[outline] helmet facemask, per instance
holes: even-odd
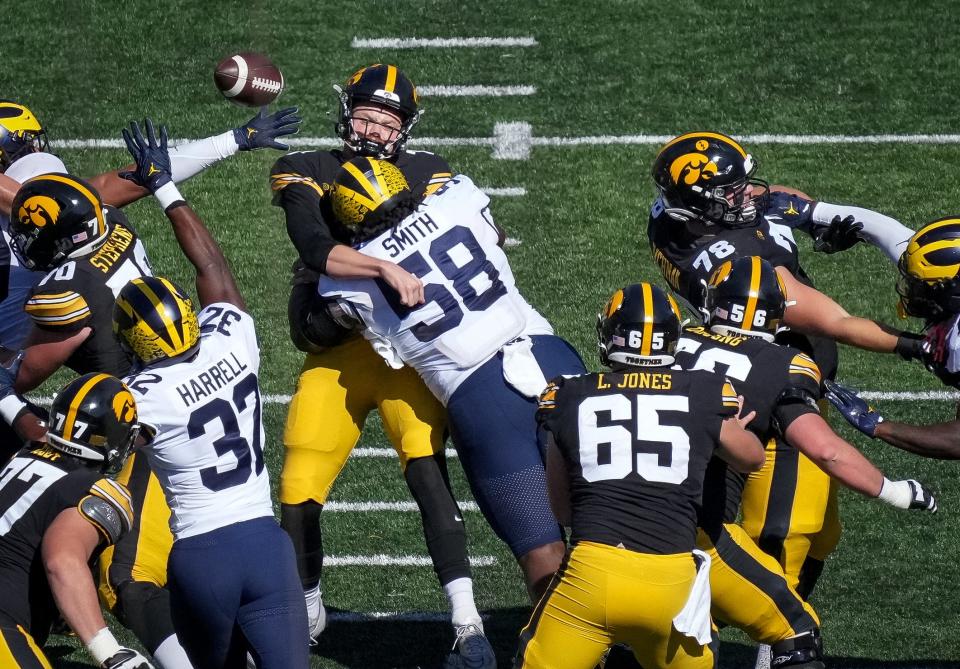
[[[402,151],[410,137],[411,131],[419,120],[423,110],[418,109],[413,114],[405,114],[399,105],[385,98],[367,97],[360,98],[344,90],[339,85],[334,85],[340,105],[338,121],[335,125],[335,132],[352,152],[359,156],[366,156],[381,159],[392,157]],[[363,123],[364,119],[355,119],[353,114],[356,107],[365,104],[381,107],[398,115],[402,120],[399,128],[381,125],[397,132],[396,138],[392,142],[382,143],[366,137],[366,133],[358,133],[355,128],[355,123]],[[365,121],[366,127],[377,122]]]
[[[920,318],[929,321],[937,321],[960,310],[960,277],[936,281],[927,281],[918,279],[907,272],[902,255],[899,265],[900,274],[896,283],[896,291],[900,297],[898,304],[898,312],[901,318],[909,316]]]

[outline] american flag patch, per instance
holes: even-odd
[[[611,340],[614,345],[621,346],[625,346],[625,342],[626,343],[624,338],[616,335],[611,336]]]
[[[74,234],[71,239],[74,243],[78,243],[86,240],[88,236],[86,232],[84,231]]]

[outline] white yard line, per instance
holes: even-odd
[[[485,187],[481,186],[480,189],[489,196],[510,197],[521,197],[527,195],[527,190],[523,187]]]
[[[324,556],[323,561],[324,567],[363,566],[432,566],[432,561],[429,556],[372,554],[374,555],[367,555]],[[493,556],[474,556],[469,559],[472,567],[482,567],[491,566],[497,564],[497,558]]]
[[[381,512],[385,511],[402,512],[418,512],[418,506],[413,501],[392,501],[358,502],[329,501],[323,507],[324,511],[337,512]],[[472,501],[460,501],[456,503],[461,511],[469,511],[474,512],[479,510],[477,504]]]
[[[526,122],[495,123],[492,137],[424,137],[412,139],[409,146],[426,148],[445,147],[490,147],[493,158],[505,160],[528,160],[533,147],[564,148],[584,146],[616,146],[639,145],[660,146],[672,136],[646,134],[554,137],[534,136],[531,124]],[[737,137],[743,142],[749,144],[825,145],[848,144],[853,145],[868,144],[960,144],[960,134],[919,134],[829,135],[758,134]],[[51,146],[58,149],[125,148],[121,138],[100,138],[96,139],[68,139],[51,141]],[[291,146],[300,149],[334,148],[340,145],[340,140],[328,137],[295,137],[286,140]],[[172,140],[175,144],[191,140]]]
[[[495,97],[518,96],[527,96],[536,95],[536,86],[526,85],[500,86],[477,85],[425,85],[417,88],[418,93],[425,97]]]
[[[351,43],[351,48],[396,49],[437,48],[469,48],[508,47],[531,47],[538,46],[536,39],[530,35],[522,37],[471,37],[449,38],[400,38],[396,37],[378,38],[366,38],[354,37]]]

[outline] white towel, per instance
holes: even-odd
[[[376,353],[384,359],[387,365],[393,369],[400,369],[404,367],[404,363],[399,354],[388,339],[369,330],[365,330],[364,335],[371,344]]]
[[[532,351],[533,342],[529,337],[521,336],[505,344],[502,349],[503,357],[502,367],[504,379],[525,397],[538,398],[547,385],[547,381]]]
[[[694,583],[684,607],[673,619],[673,627],[683,635],[696,639],[702,645],[710,644],[712,628],[710,612],[711,598],[709,575],[711,560],[708,554],[695,548],[692,553],[700,559],[699,567]]]

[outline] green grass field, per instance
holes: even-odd
[[[6,36],[0,73],[0,96],[28,103],[55,140],[116,139],[124,123],[147,115],[168,125],[173,137],[201,137],[243,123],[251,114],[224,101],[211,84],[214,63],[235,50],[258,50],[270,54],[288,79],[281,103],[300,106],[306,119],[300,136],[330,138],[336,113],[332,86],[363,63],[396,62],[421,86],[535,86],[534,94],[497,97],[426,97],[417,137],[446,139],[428,145],[485,188],[525,188],[524,196],[494,197],[493,215],[521,245],[508,251],[521,290],[595,368],[594,314],[613,290],[632,281],[659,279],[645,240],[646,213],[655,193],[648,171],[659,140],[640,138],[708,128],[736,135],[848,136],[956,133],[960,36],[949,26],[960,2],[870,2],[851,0],[644,3],[634,0],[588,3],[535,0],[520,2],[381,1],[108,3],[37,0],[5,6]],[[960,479],[956,465],[913,458],[840,428],[893,478],[918,477],[940,492],[940,514],[909,514],[844,491],[841,499],[845,533],[814,595],[832,666],[862,669],[960,667],[960,617],[957,613]],[[863,142],[757,138],[748,147],[760,161],[762,176],[832,202],[860,204],[895,216],[912,228],[960,209],[958,140]],[[287,339],[285,313],[289,264],[295,258],[278,210],[270,206],[266,175],[277,154],[239,155],[182,187],[222,243],[258,323],[263,353],[261,382],[267,395],[291,395],[302,357]],[[429,566],[325,568],[325,602],[343,614],[326,631],[314,660],[315,667],[435,667],[452,641],[448,625],[435,616],[424,622],[358,620],[357,612],[443,613],[447,607]],[[529,611],[518,570],[477,512],[467,514],[471,553],[493,563],[475,568],[476,595],[502,666],[508,666],[518,631]],[[815,256],[803,240],[803,262],[820,287],[854,313],[894,322],[893,267],[876,250],[860,247],[840,256]],[[332,556],[426,556],[416,513],[343,511],[324,514],[325,547]],[[843,349],[840,378],[863,389],[886,391],[938,390],[940,383],[922,369],[888,357]],[[394,457],[353,457],[334,491],[337,502],[410,501]],[[190,286],[191,277],[155,202],[141,202],[127,211],[146,241],[156,270]],[[354,37],[534,37],[535,47],[422,49],[352,48]],[[127,162],[124,150],[59,147],[57,151],[76,175],[91,175]],[[496,157],[497,142],[465,142],[465,138],[493,138],[497,123],[529,123],[533,148],[510,160]],[[953,402],[880,401],[890,418],[922,422],[953,417]],[[725,631],[720,667],[752,666],[752,648],[744,636]],[[272,473],[278,473],[285,405],[277,401],[266,408]],[[89,657],[66,638],[52,637],[50,652],[56,667],[89,667]],[[361,447],[386,447],[386,440],[373,417]],[[450,462],[458,500],[471,499],[456,460]],[[556,138],[596,138],[590,144],[564,144]]]

